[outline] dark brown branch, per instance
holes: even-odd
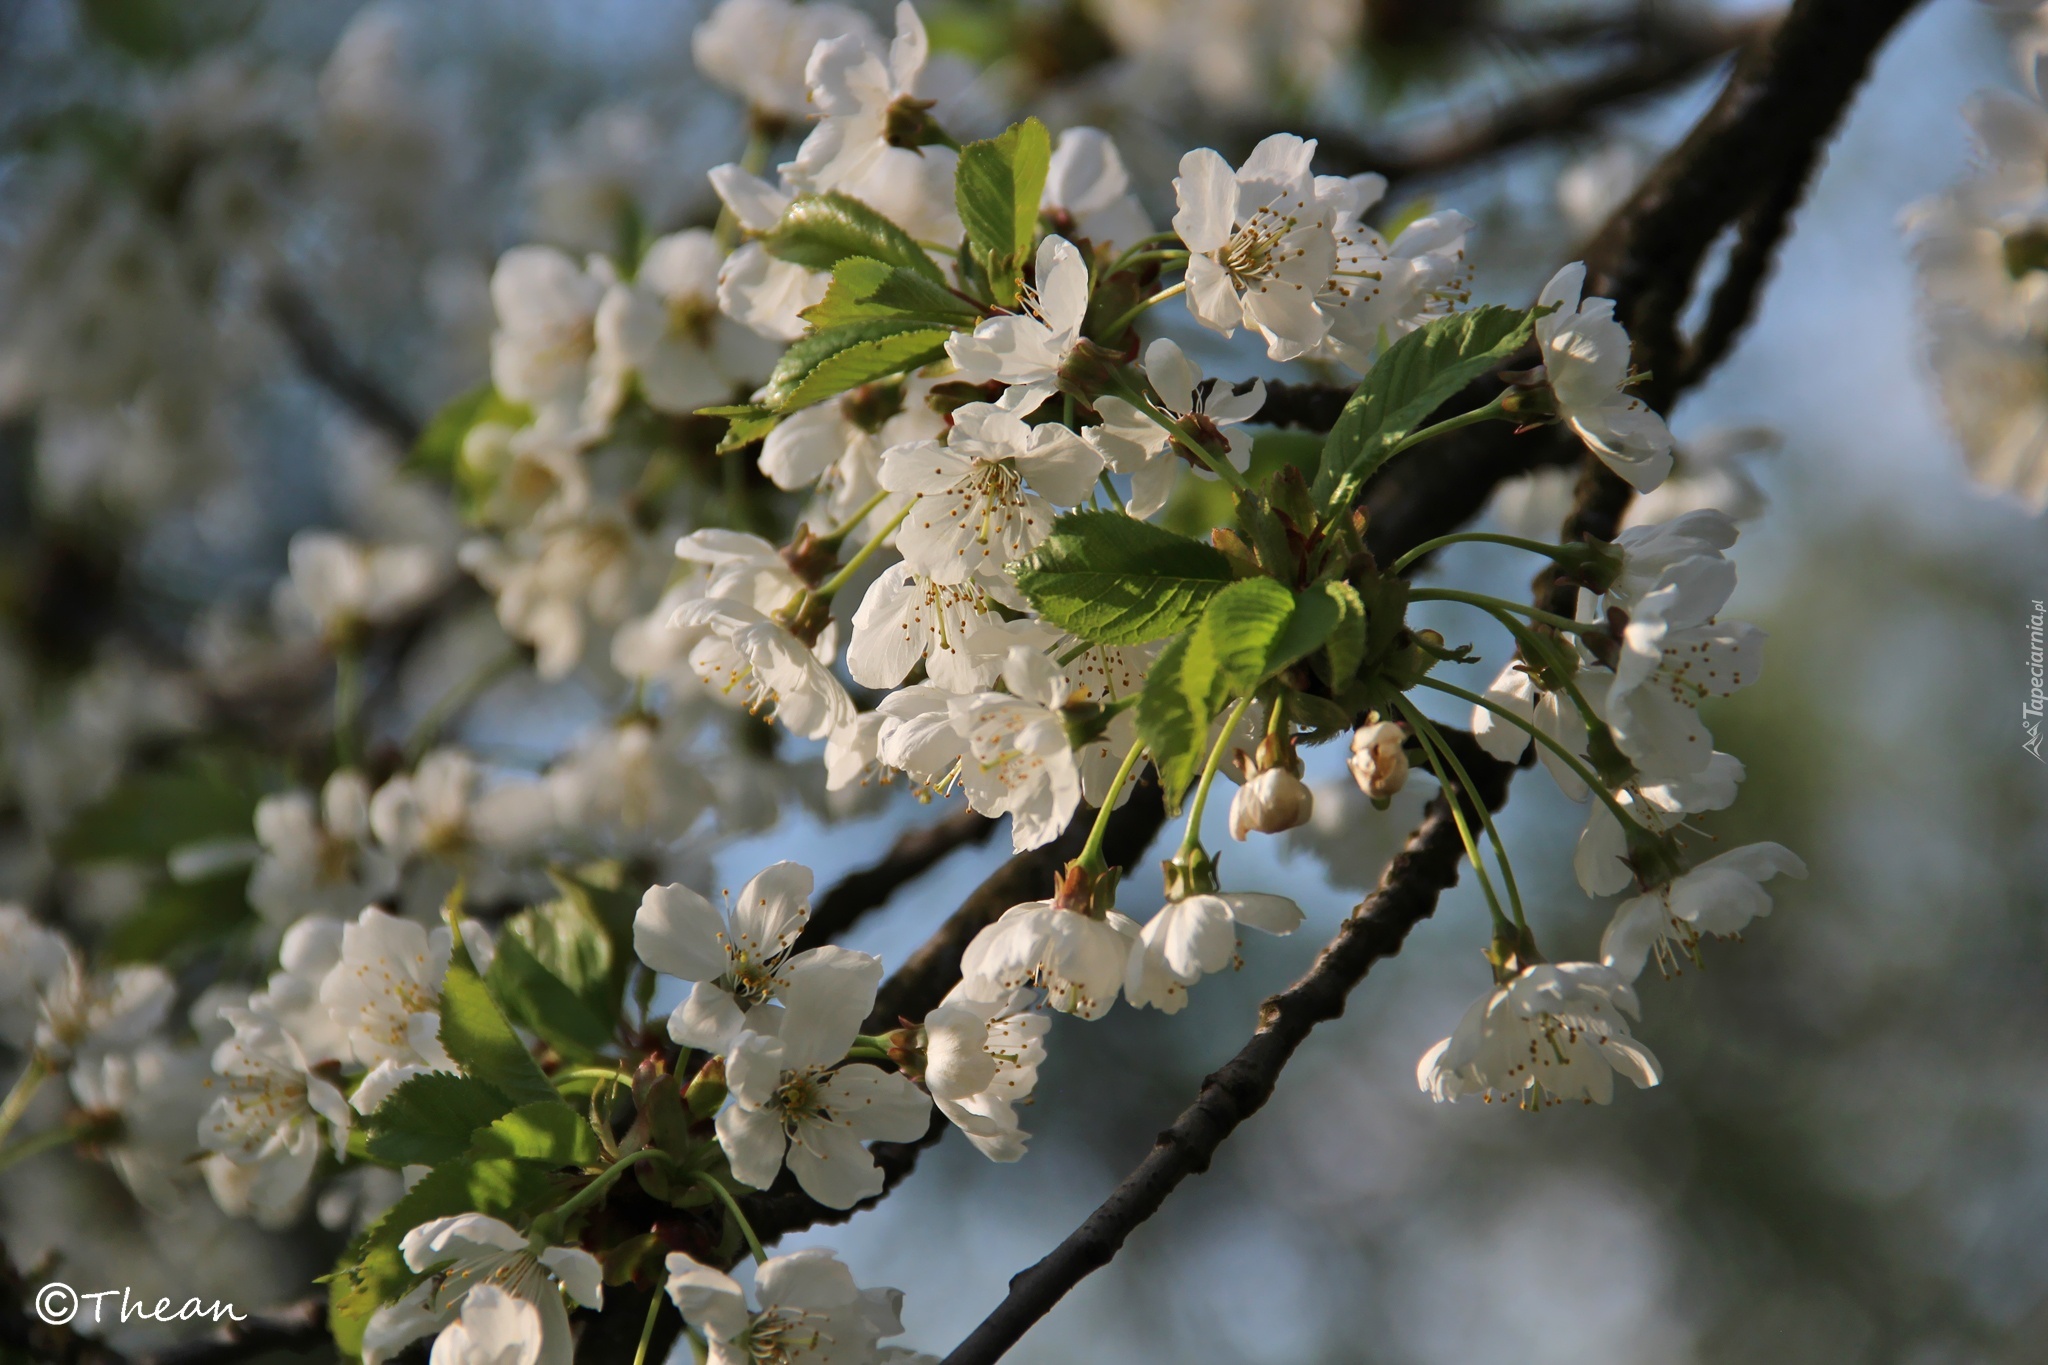
[[[1775,15],[1730,24],[1660,24],[1647,27],[1630,58],[1592,76],[1503,101],[1479,116],[1455,120],[1425,136],[1378,143],[1339,129],[1312,129],[1319,143],[1319,159],[1330,170],[1346,174],[1375,170],[1394,182],[1459,170],[1536,141],[1574,133],[1590,127],[1600,115],[1692,80],[1775,25]]]
[[[1081,1226],[1044,1259],[1013,1278],[1006,1300],[947,1357],[944,1365],[985,1365],[998,1359],[1075,1284],[1110,1261],[1132,1231],[1153,1215],[1182,1180],[1206,1170],[1221,1143],[1271,1097],[1283,1068],[1316,1025],[1342,1015],[1347,997],[1377,961],[1398,953],[1410,929],[1433,913],[1441,893],[1456,884],[1463,848],[1445,795],[1436,797],[1404,849],[1385,870],[1375,891],[1359,906],[1304,976],[1262,1005],[1254,1034],[1234,1058],[1204,1080],[1198,1097],[1157,1140],[1151,1152]],[[1466,736],[1458,735],[1460,754],[1491,809],[1505,800],[1510,767],[1487,758]]]
[[[964,808],[935,822],[902,833],[879,861],[847,874],[813,902],[811,916],[796,946],[798,951],[834,941],[867,912],[881,907],[900,889],[957,850],[986,843],[997,822]]]
[[[1266,384],[1266,401],[1253,420],[1258,424],[1325,432],[1330,431],[1356,386],[1268,380]]]
[[[367,425],[382,433],[402,450],[410,450],[423,426],[407,404],[345,352],[312,298],[295,281],[273,274],[264,287],[264,303],[306,375]]]

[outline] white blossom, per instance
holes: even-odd
[[[1001,313],[981,321],[971,333],[953,333],[945,347],[964,381],[975,383],[998,381],[1014,387],[1002,399],[1004,408],[1027,415],[1056,390],[1061,370],[1079,340],[1090,291],[1089,268],[1078,249],[1061,236],[1048,234],[1038,245],[1033,282],[1022,291],[1016,312]]]
[[[526,776],[489,783],[476,761],[457,749],[441,748],[427,753],[410,774],[397,774],[376,791],[369,804],[370,825],[382,847],[401,860],[417,856],[459,860],[478,852],[500,856],[529,849],[553,824],[553,804],[545,783]]]
[[[1662,886],[1620,904],[1600,946],[1603,963],[1631,981],[1653,955],[1662,969],[1674,969],[1680,956],[1698,960],[1698,944],[1703,935],[1726,937],[1738,934],[1752,919],[1769,913],[1773,902],[1761,884],[1779,874],[1803,879],[1808,873],[1803,861],[1782,845],[1767,842],[1740,847],[1706,860]]]
[[[1188,309],[1204,326],[1231,336],[1240,325],[1256,329],[1266,340],[1270,359],[1288,361],[1309,352],[1325,339],[1331,322],[1316,300],[1336,265],[1336,240],[1331,227],[1335,206],[1321,202],[1310,164],[1316,143],[1279,133],[1263,139],[1235,172],[1219,153],[1203,147],[1183,155],[1174,184],[1178,207],[1172,224],[1191,253],[1186,274]]]
[[[917,500],[898,533],[897,546],[908,564],[939,583],[964,583],[981,574],[994,574],[1029,552],[1050,535],[1055,506],[1072,506],[1086,500],[1103,465],[1100,457],[1075,433],[1055,423],[1030,428],[1019,415],[992,404],[974,403],[954,411],[954,427],[946,444],[923,440],[890,449],[882,455],[881,484],[889,491],[916,495]]]
[[[279,1226],[295,1218],[302,1208],[323,1140],[322,1120],[337,1160],[344,1154],[350,1123],[349,1103],[333,1083],[316,1073],[296,1039],[280,1022],[252,1010],[223,1010],[235,1032],[213,1052],[212,1068],[224,1083],[198,1126],[199,1143],[238,1168],[240,1197],[265,1226]]]
[[[1653,782],[1637,779],[1613,794],[1617,802],[1638,824],[1659,835],[1676,828],[1686,815],[1724,809],[1733,804],[1739,784],[1746,776],[1744,765],[1732,755],[1716,750],[1701,770],[1686,777]],[[1574,851],[1573,868],[1582,888],[1591,896],[1604,896],[1618,893],[1637,883],[1624,828],[1605,802],[1595,801],[1590,805],[1586,823]]]
[[[773,343],[719,313],[719,275],[726,255],[709,230],[693,229],[660,237],[648,246],[631,281],[611,284],[594,316],[595,365],[608,374],[635,376],[650,407],[685,416],[700,407],[734,400],[768,375],[778,355]]]
[[[88,1116],[107,1122],[112,1131],[91,1141],[91,1150],[110,1165],[144,1208],[156,1214],[173,1216],[182,1211],[181,1189],[191,1174],[195,1127],[206,1100],[206,1062],[203,1050],[151,1038],[135,1046],[81,1058],[69,1073],[70,1090]]]
[[[910,1141],[922,1136],[929,1124],[930,1099],[906,1078],[866,1063],[844,1062],[872,1003],[879,970],[865,976],[835,969],[827,974],[826,989],[790,1000],[775,1037],[744,1031],[733,1046],[726,1063],[731,1100],[716,1117],[717,1138],[737,1179],[757,1189],[768,1189],[785,1162],[808,1195],[831,1208],[848,1208],[883,1189],[883,1174],[861,1143],[867,1140]]]
[[[433,1343],[429,1365],[538,1365],[544,1341],[540,1312],[532,1303],[508,1293],[491,1283],[476,1284],[466,1296],[458,1317],[441,1331]]]
[[[1063,129],[1054,143],[1040,202],[1040,213],[1051,216],[1061,235],[1086,241],[1098,249],[1111,245],[1126,247],[1153,233],[1152,223],[1131,187],[1129,174],[1112,137],[1098,128],[1079,126]]]
[[[709,1365],[854,1365],[885,1359],[876,1346],[881,1338],[902,1333],[899,1290],[857,1288],[850,1271],[827,1248],[806,1248],[763,1261],[753,1273],[758,1309],[749,1309],[744,1289],[728,1275],[681,1252],[670,1253],[664,1261],[668,1276],[665,1288],[691,1328],[703,1335]]]
[[[1015,1108],[1030,1099],[1046,1054],[1044,1039],[1051,1021],[1029,1008],[1031,992],[1021,990],[1003,993],[995,999],[978,999],[963,981],[923,1020],[924,1083],[938,1109],[986,1156],[1001,1163],[1022,1158],[1029,1135],[1022,1130]]]
[[[294,536],[288,548],[289,577],[279,585],[278,605],[281,615],[302,617],[332,643],[345,643],[363,627],[389,623],[416,609],[440,588],[447,574],[442,557],[426,546],[412,544],[366,545],[334,533],[303,530]]]
[[[1672,467],[1672,437],[1662,418],[1627,390],[1630,372],[1630,346],[1626,332],[1614,318],[1613,300],[1581,297],[1587,268],[1577,261],[1560,269],[1540,294],[1538,304],[1555,308],[1534,325],[1543,363],[1560,416],[1603,463],[1639,491],[1648,492],[1663,482]]]
[[[763,441],[758,467],[779,489],[817,489],[811,514],[832,525],[843,523],[881,491],[881,456],[889,447],[942,437],[947,423],[926,401],[936,381],[913,376],[899,384],[867,384],[835,399],[808,407],[782,420]],[[869,514],[869,527],[884,525],[901,501],[890,497]]]
[[[1052,633],[1030,621],[1012,622],[997,611],[989,582],[941,583],[919,574],[906,563],[886,569],[868,589],[853,617],[853,632],[845,653],[848,671],[861,685],[882,690],[899,686],[921,661],[932,683],[953,693],[971,693],[990,686],[999,675],[1012,646],[1048,644]]]
[[[317,808],[310,794],[296,791],[265,797],[258,803],[253,821],[261,851],[246,888],[250,905],[272,922],[286,922],[308,914],[347,915],[389,894],[396,886],[398,869],[388,854],[372,844],[369,814],[370,790],[364,775],[353,769],[339,769],[324,784]]]
[[[1624,633],[1623,645],[1605,702],[1605,715],[1618,746],[1648,780],[1686,777],[1705,767],[1713,751],[1712,738],[1697,716],[1700,702],[1710,696],[1726,696],[1757,679],[1764,632],[1745,622],[1674,627],[1665,616],[1683,602],[1682,589],[1672,584],[1643,597]]]
[[[1589,736],[1585,720],[1568,692],[1540,688],[1534,675],[1521,664],[1510,662],[1487,688],[1483,696],[1494,705],[1532,726],[1582,761],[1589,753]],[[1474,705],[1471,723],[1473,736],[1483,750],[1501,762],[1518,763],[1533,741],[1530,731],[1509,721],[1491,707]],[[1537,755],[1564,794],[1573,801],[1584,800],[1588,791],[1581,777],[1548,745],[1538,744]],[[1573,683],[1591,706],[1601,706],[1612,679],[1605,669],[1585,667],[1574,675]]]
[[[820,739],[854,720],[854,704],[825,661],[781,624],[740,600],[712,597],[686,603],[675,612],[674,624],[703,633],[689,654],[690,665],[701,682],[717,696],[727,698],[757,714],[772,713],[774,719],[801,737]]]
[[[809,326],[800,313],[823,299],[830,275],[772,256],[759,241],[748,241],[731,254],[721,267],[717,289],[722,312],[770,340],[792,341],[802,336]],[[716,193],[744,230],[757,235],[774,230],[792,200],[793,190],[770,185],[737,165],[715,166],[708,176]]]
[[[602,1269],[597,1259],[579,1247],[555,1246],[532,1250],[527,1236],[504,1222],[476,1212],[433,1219],[410,1230],[400,1242],[400,1253],[411,1270],[430,1274],[398,1300],[375,1310],[363,1334],[364,1365],[382,1365],[415,1339],[441,1332],[461,1317],[474,1289],[489,1285],[532,1306],[538,1317],[539,1348],[534,1365],[572,1365],[573,1337],[563,1295],[586,1308],[603,1307]]]
[[[1090,1020],[1102,1017],[1113,1006],[1141,931],[1136,923],[1113,909],[1098,917],[1045,900],[1018,904],[978,933],[961,958],[963,989],[975,998],[1000,998],[1004,993],[1028,986],[1045,989],[1050,1007]]]
[[[1306,824],[1313,816],[1314,801],[1312,792],[1300,778],[1284,767],[1273,767],[1260,772],[1244,783],[1234,795],[1229,812],[1229,828],[1232,839],[1242,842],[1253,832],[1275,834]]]
[[[1223,970],[1238,961],[1236,925],[1246,925],[1274,935],[1291,934],[1306,918],[1298,904],[1288,897],[1254,892],[1197,893],[1166,904],[1147,922],[1129,958],[1123,985],[1126,999],[1135,1007],[1151,1006],[1172,1014],[1186,1006],[1188,989],[1205,974]]]
[[[792,3],[788,0],[722,0],[692,31],[691,44],[695,64],[706,78],[746,100],[755,115],[791,121],[809,114],[805,70],[812,53],[821,42],[845,36],[878,41],[866,16],[845,5],[818,0],[812,3]]]
[[[608,263],[596,256],[584,267],[556,248],[530,245],[513,248],[501,257],[491,277],[490,290],[499,325],[491,340],[491,376],[498,393],[574,429],[601,430],[608,426],[624,393],[620,378],[590,365],[596,350],[595,322],[599,304],[616,277]]]
[[[1061,712],[1073,689],[1043,653],[1022,646],[1011,649],[1003,668],[1008,693],[989,692],[951,699],[951,726],[964,743],[966,760],[959,764],[959,780],[974,810],[992,817],[1011,815],[1013,850],[1020,852],[1047,844],[1066,827],[1083,794],[1082,776]]]
[[[628,607],[638,553],[632,528],[610,512],[550,525],[510,544],[486,538],[470,539],[458,551],[458,562],[495,595],[498,620],[508,634],[533,646],[539,675],[550,682],[568,675],[582,659],[587,631],[586,618],[616,622]]]
[[[440,992],[453,949],[449,930],[439,927],[430,934],[423,926],[371,906],[343,930],[340,959],[322,983],[320,997],[347,1036],[354,1060],[371,1069],[350,1100],[359,1113],[372,1113],[403,1081],[426,1071],[459,1071],[440,1041]]]
[[[1361,220],[1385,193],[1386,178],[1372,173],[1347,178],[1317,177],[1318,194],[1334,208],[1331,224],[1336,240],[1336,265],[1317,302],[1330,318],[1330,333],[1318,352],[1363,373],[1377,350],[1467,299],[1472,271],[1466,252],[1466,238],[1474,225],[1464,215],[1451,211],[1430,212],[1407,223],[1391,242]]]
[[[1589,1103],[1609,1103],[1617,1072],[1644,1089],[1660,1082],[1662,1071],[1654,1055],[1631,1035],[1626,1017],[1638,1014],[1637,996],[1625,977],[1607,966],[1582,962],[1533,964],[1474,1003],[1451,1036],[1427,1050],[1417,1066],[1418,1086],[1441,1103],[1476,1093],[1489,1100],[1519,1098],[1526,1108],[1574,1099]]]
[[[1733,545],[1739,534],[1733,518],[1714,508],[1685,513],[1667,522],[1633,525],[1623,529],[1612,544],[1622,553],[1622,568],[1604,595],[1604,604],[1632,613],[1650,593],[1667,587],[1677,590],[1662,607],[1665,620],[1675,627],[1695,626],[1711,619],[1723,608],[1736,583],[1735,567],[1722,553]]]
[[[1219,441],[1230,464],[1241,472],[1248,468],[1252,444],[1248,433],[1234,428],[1255,418],[1267,400],[1263,380],[1234,387],[1206,377],[1176,343],[1164,337],[1151,341],[1144,353],[1144,370],[1167,416],[1190,423],[1200,435]],[[1126,509],[1132,517],[1147,518],[1165,506],[1187,461],[1171,443],[1169,431],[1130,402],[1111,393],[1094,400],[1102,422],[1085,430],[1083,436],[1113,471],[1132,477],[1132,491]],[[1217,477],[1205,464],[1193,468],[1201,477]]]

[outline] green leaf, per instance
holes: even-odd
[[[1339,618],[1325,642],[1325,653],[1317,659],[1318,670],[1326,684],[1336,690],[1355,675],[1365,656],[1367,623],[1363,601],[1355,587],[1340,580],[1325,583],[1322,589],[1336,605]]]
[[[1197,707],[1190,701],[1182,679],[1191,636],[1183,635],[1172,641],[1155,660],[1149,672],[1136,709],[1138,730],[1158,770],[1169,814],[1178,814],[1181,798],[1203,756],[1200,751],[1207,729],[1208,714],[1197,714]]]
[[[461,1161],[437,1167],[416,1183],[344,1253],[330,1282],[329,1328],[344,1357],[360,1356],[364,1329],[376,1308],[399,1297],[417,1277],[397,1250],[403,1237],[414,1228],[433,1219],[473,1211],[509,1221],[534,1209],[550,1196],[552,1185],[545,1168],[532,1163],[497,1158]]]
[[[138,908],[118,923],[102,942],[102,950],[112,963],[175,963],[223,941],[253,922],[255,915],[246,898],[247,871],[238,869],[221,875],[187,883],[165,880],[152,885]]]
[[[474,427],[489,421],[515,428],[526,426],[532,419],[531,407],[502,397],[488,384],[453,398],[433,415],[415,442],[407,464],[414,471],[456,484],[463,476],[461,452],[465,438]]]
[[[943,284],[943,273],[925,250],[900,227],[859,200],[835,191],[828,194],[802,196],[793,201],[775,228],[760,238],[766,250],[776,257],[819,271],[831,270],[848,257],[862,257],[905,268]]]
[[[613,1039],[612,1015],[602,1014],[561,977],[537,959],[516,930],[501,936],[486,979],[491,993],[512,1019],[562,1051],[587,1056],[604,1049]]]
[[[266,791],[282,785],[284,774],[275,764],[246,753],[217,750],[187,750],[166,766],[130,775],[102,800],[79,814],[58,841],[62,859],[85,862],[109,859],[161,859],[182,845],[226,837],[251,838],[255,807]]]
[[[1039,204],[1050,162],[1050,138],[1043,124],[1033,117],[1013,126],[996,138],[969,143],[961,149],[956,180],[956,204],[966,235],[978,259],[985,264],[997,302],[1007,307],[1016,301],[1018,280],[1037,233]]]
[[[1340,622],[1342,609],[1337,600],[1319,588],[1313,587],[1295,596],[1285,625],[1270,644],[1264,666],[1266,677],[1276,673],[1321,648]]]
[[[975,306],[920,273],[869,258],[849,257],[836,266],[824,300],[803,310],[801,315],[814,329],[821,330],[868,318],[903,318],[952,328],[971,327],[980,315]]]
[[[716,454],[725,454],[762,439],[781,422],[783,414],[774,408],[761,404],[750,403],[709,407],[696,410],[694,415],[723,418],[728,421],[728,428],[716,447]]]
[[[454,1060],[469,1074],[495,1086],[515,1103],[524,1104],[546,1101],[564,1105],[472,967],[460,956],[450,965],[442,987],[440,1041]]]
[[[900,318],[876,318],[849,323],[807,336],[792,345],[778,362],[761,397],[764,404],[784,415],[878,379],[918,368],[943,356],[945,342],[954,330]]]
[[[1016,580],[1034,607],[1052,622],[1086,640],[1119,645],[1139,643],[1175,633],[1195,619],[1215,594],[1233,580],[1228,559],[1209,545],[1118,513],[1087,510],[1058,517],[1048,540],[1023,563]]]
[[[476,1158],[507,1157],[538,1162],[551,1167],[595,1165],[602,1157],[597,1137],[586,1118],[561,1102],[546,1102],[522,1106],[504,1115],[476,1133],[469,1153]]]
[[[1288,660],[1284,653],[1300,643],[1288,628],[1296,613],[1296,596],[1272,578],[1256,578],[1235,582],[1216,591],[1192,628],[1166,648],[1149,672],[1137,709],[1138,728],[1158,768],[1171,812],[1178,810],[1179,801],[1204,753],[1212,718],[1229,697],[1247,695]],[[1336,611],[1331,605],[1328,616],[1334,622]]]
[[[1368,477],[1389,457],[1397,445],[1449,398],[1523,347],[1532,331],[1537,312],[1487,305],[1440,318],[1400,338],[1379,357],[1346,405],[1329,436],[1314,491],[1325,507],[1348,505]]]
[[[370,1158],[388,1166],[437,1165],[459,1158],[468,1151],[479,1130],[487,1127],[513,1109],[511,1101],[497,1088],[474,1077],[432,1072],[407,1079],[365,1120],[370,1132],[363,1150]]]

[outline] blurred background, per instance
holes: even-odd
[[[2048,539],[2026,509],[1973,488],[1937,401],[1901,212],[1957,180],[1974,155],[1959,107],[1981,86],[2014,86],[2008,38],[1985,5],[1934,0],[1897,32],[1832,148],[1746,338],[1716,376],[1671,415],[1701,493],[1745,517],[1735,614],[1770,632],[1764,678],[1710,715],[1717,740],[1749,765],[1740,802],[1701,823],[1723,841],[1780,840],[1812,868],[1739,943],[1710,943],[1704,970],[1644,983],[1640,1036],[1665,1062],[1666,1084],[1601,1108],[1543,1113],[1429,1102],[1413,1066],[1486,984],[1484,903],[1462,886],[1295,1059],[1271,1105],[1013,1353],[1018,1362],[1903,1362],[2038,1361],[2048,1324],[2048,769],[2020,748],[2031,602],[2048,596]],[[663,1],[0,0],[0,738],[4,743],[0,894],[59,899],[81,936],[118,934],[151,885],[131,862],[68,856],[67,834],[135,762],[242,696],[289,535],[312,524],[454,548],[460,533],[447,496],[403,472],[402,425],[486,376],[492,261],[521,241],[605,250],[626,207],[655,229],[712,221],[705,171],[745,142],[740,110],[691,64],[694,6]],[[1389,202],[1456,207],[1476,218],[1477,297],[1522,303],[1708,103],[1725,68],[1713,57],[1762,7],[1201,0],[923,5],[940,52],[941,119],[964,138],[1026,111],[1112,130],[1156,219],[1170,215],[1173,158],[1203,141],[1238,152],[1266,130],[1329,131],[1338,158],[1394,147],[1415,161]],[[996,1167],[949,1139],[879,1209],[802,1239],[839,1247],[864,1282],[904,1287],[908,1344],[943,1353],[1092,1208],[1250,1030],[1257,1000],[1299,974],[1411,827],[1428,782],[1379,815],[1320,750],[1315,824],[1287,839],[1228,848],[1229,880],[1290,890],[1311,918],[1292,940],[1258,940],[1175,1019],[1124,1009],[1087,1028],[1056,1019],[1025,1162]],[[102,1167],[58,1154],[0,1177],[6,1247],[20,1274],[55,1252],[109,1284],[207,1279],[244,1302],[294,1298],[334,1254],[319,1227],[266,1235],[200,1204],[147,1218]],[[711,776],[758,792],[760,819],[701,855],[729,885],[800,846],[825,885],[927,813],[905,798],[850,810],[782,794],[758,768]],[[1582,812],[1529,772],[1501,822],[1547,950],[1589,956],[1609,911],[1578,892],[1569,863]],[[1648,60],[1676,36],[1705,45],[1657,89],[1475,162],[1435,168],[1428,153],[1524,98]],[[462,739],[505,763],[538,762],[610,704],[572,684],[497,688],[468,715]],[[956,855],[847,940],[898,960],[1002,857],[995,846]],[[1441,572],[1509,597],[1526,591],[1526,563],[1465,546]],[[1495,522],[1554,530],[1565,488],[1531,483],[1502,491]],[[1176,331],[1214,374],[1276,374],[1260,355]],[[394,682],[384,722],[401,735],[447,664]],[[457,660],[494,632],[486,601],[435,647]],[[402,413],[337,400],[355,366],[398,400]],[[1449,615],[1440,627],[1500,660],[1505,640]],[[1141,875],[1126,898],[1142,919],[1158,891]]]

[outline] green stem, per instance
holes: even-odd
[[[1176,262],[1185,262],[1190,254],[1185,248],[1163,248],[1131,252],[1118,259],[1110,274],[1147,261]]]
[[[407,766],[414,765],[434,743],[450,721],[500,679],[520,666],[523,660],[521,651],[514,649],[499,654],[452,687],[432,704],[415,725],[404,742],[403,753]]]
[[[1123,269],[1156,244],[1169,242],[1180,243],[1179,233],[1169,230],[1148,235],[1132,243],[1112,264],[1106,273],[1113,274]],[[1185,247],[1176,248],[1185,254]]]
[[[42,1053],[36,1052],[31,1055],[23,1071],[0,1105],[0,1143],[4,1141],[18,1123],[41,1086],[54,1072],[48,1060]]]
[[[1470,542],[1500,544],[1557,559],[1563,547],[1530,539],[1497,533],[1481,532],[1458,532],[1437,537],[1415,547],[1395,561],[1387,572],[1397,575],[1414,562],[1438,549],[1458,543]]]
[[[1115,776],[1111,786],[1105,795],[1085,845],[1076,861],[1078,865],[1091,874],[1098,875],[1107,870],[1107,864],[1101,852],[1111,814],[1117,806],[1117,798],[1125,783],[1135,770],[1144,750],[1143,740],[1136,740],[1132,745]]]
[[[733,1194],[714,1176],[707,1172],[692,1172],[688,1178],[710,1190],[724,1205],[728,1213],[736,1222],[757,1264],[765,1261],[767,1256],[764,1248]]]
[[[1468,411],[1435,424],[1412,432],[1394,445],[1386,454],[1389,459],[1410,448],[1463,427],[1503,417],[1502,401],[1506,396],[1506,390],[1501,395],[1482,407]]]
[[[623,1155],[556,1209],[536,1219],[532,1227],[533,1236],[550,1242],[566,1228],[573,1217],[600,1201],[614,1183],[641,1160],[650,1158],[673,1161],[669,1154],[657,1148],[647,1147]]]
[[[1600,628],[1591,623],[1575,621],[1569,618],[1505,599],[1457,589],[1417,588],[1409,594],[1409,601],[1440,601],[1457,602],[1488,610],[1513,612],[1563,632],[1577,634]]]
[[[1405,697],[1396,696],[1396,705],[1414,729],[1426,762],[1443,790],[1443,796],[1460,836],[1467,858],[1471,862],[1497,928],[1512,928],[1512,924],[1503,912],[1468,822],[1465,817],[1454,783],[1447,777],[1432,740],[1435,732],[1433,726]]]
[[[1484,607],[1513,636],[1525,658],[1563,679],[1562,688],[1572,700],[1589,732],[1603,723],[1570,675],[1550,658],[1554,643],[1537,635],[1511,614],[1503,610]]]
[[[1488,710],[1525,732],[1560,758],[1603,802],[1624,826],[1639,825],[1619,804],[1602,780],[1577,757],[1557,741],[1532,723],[1486,697],[1432,678],[1423,677],[1421,684]]]
[[[865,543],[846,564],[813,591],[815,595],[828,600],[848,582],[852,577],[882,546],[887,539],[905,520],[917,502],[913,496],[891,520]]]
[[[352,645],[344,645],[335,654],[336,676],[334,695],[334,723],[337,766],[348,768],[356,766],[360,749],[358,731],[361,703],[361,661],[359,651]]]
[[[658,1283],[653,1290],[635,1355],[633,1365],[646,1365],[647,1357],[661,1304],[665,1295],[665,1289]]]
[[[70,1144],[74,1142],[104,1135],[106,1124],[103,1119],[87,1119],[72,1124],[58,1126],[26,1139],[15,1147],[0,1153],[0,1170],[5,1170],[24,1160],[48,1150]]]
[[[1104,337],[1113,338],[1121,335],[1141,315],[1155,305],[1180,295],[1186,291],[1186,282],[1184,281],[1159,291],[1138,302],[1101,332]]]
[[[1179,850],[1183,855],[1190,852],[1200,844],[1200,827],[1207,799],[1224,757],[1248,707],[1252,704],[1253,697],[1247,696],[1238,701],[1230,713],[1208,756],[1186,818],[1185,831]]]
[[[1109,473],[1106,469],[1098,475],[1100,487],[1106,491],[1119,512],[1128,513],[1127,504],[1114,485]]]
[[[1527,925],[1524,909],[1505,844],[1491,817],[1491,813],[1455,750],[1427,718],[1416,709],[1414,718],[1430,728],[1430,736],[1462,787],[1469,794],[1479,814],[1484,831],[1493,847],[1516,926],[1526,931]]]
[[[886,488],[877,492],[839,526],[815,537],[819,544],[835,546],[860,525],[892,495]]]

